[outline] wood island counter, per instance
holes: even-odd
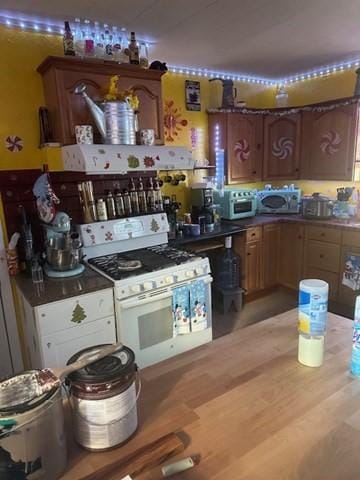
[[[200,453],[201,461],[196,467],[175,477],[187,480],[352,480],[360,479],[360,380],[352,378],[349,373],[352,338],[352,321],[329,313],[325,360],[322,367],[311,369],[297,363],[297,309],[290,311],[222,337],[207,345],[143,370],[141,399],[139,407],[140,427],[135,437],[122,447],[108,452],[89,453],[77,446],[69,438],[69,466],[62,480],[76,480],[123,456],[169,432],[182,431],[189,437],[189,444],[180,458]],[[162,478],[153,471],[138,478],[146,480]]]

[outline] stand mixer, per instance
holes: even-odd
[[[70,217],[64,212],[58,212],[50,224],[43,224],[45,236],[46,262],[44,266],[45,274],[49,277],[53,277],[57,278],[73,276],[81,274],[85,269],[84,265],[80,263],[81,259],[81,242],[77,233],[70,233],[71,229]]]

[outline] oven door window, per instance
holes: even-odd
[[[250,201],[243,201],[235,203],[234,202],[233,209],[233,213],[235,214],[239,214],[248,212],[252,211],[252,202]]]
[[[283,207],[287,204],[287,200],[281,196],[277,195],[269,195],[262,199],[261,202],[263,206],[272,209],[279,209]]]
[[[139,335],[139,344],[140,350],[142,350],[170,339],[173,337],[173,329],[172,310],[170,304],[153,312],[148,312],[138,316],[137,318]]]

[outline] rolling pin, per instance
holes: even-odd
[[[175,433],[171,433],[159,438],[153,442],[143,446],[128,455],[105,466],[91,474],[83,477],[79,480],[118,480],[128,475],[132,478],[136,478],[136,476],[166,461],[172,456],[182,452],[186,446]]]

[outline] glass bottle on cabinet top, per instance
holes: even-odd
[[[103,58],[104,54],[104,42],[103,35],[100,28],[99,22],[95,21],[97,22],[94,22],[94,30],[95,52],[95,56],[98,58]]]
[[[90,26],[90,21],[88,20],[84,20],[84,31],[83,29],[84,35],[84,53],[86,57],[93,57],[95,54],[94,40]]]
[[[136,40],[135,33],[136,32],[131,32],[129,46],[128,45],[129,55],[129,63],[139,65],[139,47]]]
[[[107,59],[112,60],[113,58],[113,41],[111,33],[108,25],[104,23],[104,59]]]
[[[78,56],[83,56],[84,54],[84,44],[83,33],[81,27],[81,22],[79,18],[75,18],[74,35],[74,40],[75,54]]]
[[[70,25],[68,21],[64,21],[64,31],[63,40],[64,54],[67,56],[74,56],[75,54],[74,39],[73,35],[71,31]]]

